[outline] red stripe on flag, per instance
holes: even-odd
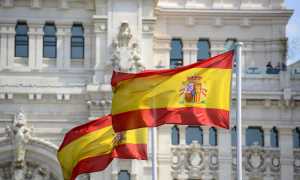
[[[148,70],[137,73],[133,73],[115,72],[114,70],[113,75],[111,81],[111,86],[115,86],[121,81],[138,78],[151,76],[156,75],[168,76],[193,68],[213,68],[228,69],[232,69],[232,61],[234,53],[233,49],[232,51],[227,52],[208,59],[207,60],[203,60],[196,63],[185,66],[179,67],[175,69],[157,70]]]
[[[116,158],[127,159],[133,159],[133,158],[141,160],[147,160],[147,145],[145,144],[122,144],[116,147],[115,148],[112,154],[112,156]]]
[[[71,180],[75,180],[75,179],[78,175],[86,173],[90,173],[103,170],[109,165],[113,158],[112,157],[111,153],[109,154],[103,155],[84,159],[77,163],[72,172]]]
[[[229,128],[229,111],[220,109],[203,108],[187,107],[185,108],[168,108],[148,109],[136,110],[114,115],[112,115],[112,119],[113,127],[116,132],[119,132],[131,129],[146,127],[155,127],[159,126],[163,124],[170,124],[193,125],[204,125],[223,128]]]
[[[65,146],[71,142],[83,136],[84,135],[89,133],[112,125],[111,119],[111,115],[106,115],[108,116],[101,117],[84,124],[80,126],[78,126],[72,129],[65,135],[64,140],[60,147],[58,151],[59,151]]]

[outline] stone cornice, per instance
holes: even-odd
[[[269,17],[273,19],[276,18],[281,18],[288,19],[293,14],[293,10],[286,10],[288,9],[282,10],[237,10],[231,9],[233,10],[227,9],[229,10],[219,9],[208,10],[206,9],[197,9],[177,8],[156,8],[154,13],[158,16],[162,15],[165,16],[199,16],[218,17],[238,19],[242,17],[248,17],[260,19],[264,19]]]

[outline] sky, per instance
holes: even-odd
[[[291,17],[287,26],[286,29],[288,40],[288,48],[289,46],[288,53],[288,64],[290,64],[300,60],[300,0],[285,0],[285,6],[289,9],[293,9],[294,11],[294,13],[292,17]]]

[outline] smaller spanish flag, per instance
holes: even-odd
[[[65,180],[74,180],[77,176],[81,174],[94,172],[104,170],[114,158],[147,160],[147,128],[138,129],[126,131],[119,133],[115,133],[112,127],[111,115],[108,115],[79,126],[72,129],[66,134],[57,154],[58,159],[62,168],[63,174]]]

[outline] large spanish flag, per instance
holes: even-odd
[[[111,115],[107,115],[72,129],[66,134],[57,154],[60,163],[62,168],[63,174],[65,180],[73,180],[80,174],[104,170],[109,165],[113,158],[132,159],[139,159],[143,160],[147,159],[147,129],[145,128],[134,130],[125,131],[121,133],[115,133],[112,127]]]
[[[229,118],[231,91],[232,65],[234,53],[232,50],[225,53],[190,65],[168,70],[161,70],[145,71],[133,74],[120,72],[113,72],[111,84],[113,88],[112,111],[112,117],[113,127],[116,132],[143,127],[155,127],[164,124],[206,125],[224,128],[229,128]]]

